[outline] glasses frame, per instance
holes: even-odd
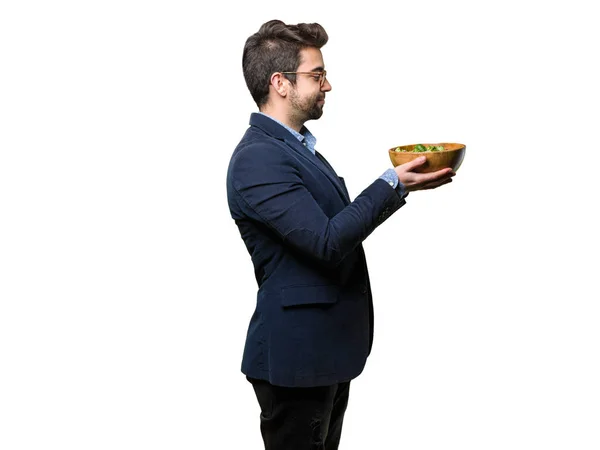
[[[320,83],[320,87],[322,87],[323,86],[327,75],[327,71],[323,69],[323,71],[299,72],[279,72],[282,74],[295,74],[293,75],[301,74],[305,74],[314,76],[318,75],[319,77],[318,83],[319,82]]]

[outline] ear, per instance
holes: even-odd
[[[278,94],[282,97],[286,97],[290,86],[290,81],[284,77],[281,73],[272,73],[270,80],[270,84]]]

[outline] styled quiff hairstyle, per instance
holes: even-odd
[[[259,31],[248,38],[244,47],[242,62],[244,76],[248,89],[259,108],[268,102],[270,78],[274,72],[294,72],[300,64],[300,51],[308,47],[321,48],[328,42],[328,36],[324,28],[319,23],[288,25],[279,20],[272,20],[265,23],[260,27]],[[295,82],[295,75],[285,75],[290,81]]]

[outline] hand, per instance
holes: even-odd
[[[401,183],[405,186],[407,192],[422,190],[432,189],[448,183],[452,182],[452,177],[455,176],[455,172],[450,168],[443,169],[435,172],[427,173],[420,173],[414,172],[414,170],[425,163],[426,157],[422,156],[412,161],[395,167],[395,170]]]

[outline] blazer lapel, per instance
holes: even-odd
[[[344,198],[350,202],[349,194],[348,192],[343,178],[338,176],[334,169],[333,168],[323,156],[317,151],[316,150],[315,154],[320,161],[329,169],[334,176],[333,181],[335,182],[337,181],[340,185],[344,194]]]
[[[322,173],[328,177],[328,178],[336,188],[341,197],[345,200],[346,204],[351,202],[344,186],[333,169],[325,159],[316,155],[314,155],[295,138],[290,133],[291,139],[285,139],[285,142],[295,150],[300,156],[314,164]]]
[[[333,169],[325,159],[320,154],[314,155],[294,136],[286,129],[271,119],[260,114],[256,113],[251,113],[250,126],[257,126],[270,135],[285,142],[289,146],[299,154],[299,156],[310,162],[314,165],[324,174],[325,174],[335,187],[342,198],[346,203],[350,203],[350,199],[344,185]]]

